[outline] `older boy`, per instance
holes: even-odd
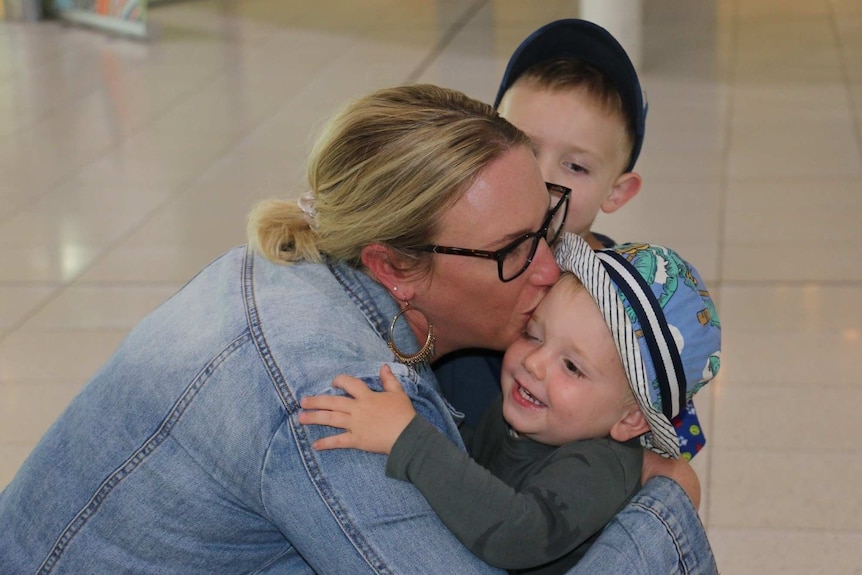
[[[594,249],[613,246],[614,241],[606,236],[592,232],[592,225],[600,210],[609,213],[615,212],[639,192],[642,179],[633,169],[643,144],[647,108],[637,73],[623,47],[607,30],[591,22],[578,19],[563,19],[546,24],[526,38],[511,56],[495,99],[495,106],[502,115],[528,134],[537,146],[538,160],[545,180],[572,188],[564,231],[580,234]],[[443,394],[464,416],[467,427],[475,427],[486,407],[500,392],[499,378],[502,356],[500,352],[485,350],[466,350],[442,359],[434,367]],[[684,439],[688,459],[703,445],[702,435]],[[690,421],[684,427],[699,432],[699,424],[690,405]]]
[[[606,30],[590,22],[573,18],[553,22],[537,30],[525,40],[513,54],[503,77],[495,103],[500,114],[528,134],[537,147],[539,163],[545,180],[572,188],[565,230],[582,235],[594,249],[608,247],[610,239],[592,234],[591,227],[599,211],[612,214],[640,191],[641,178],[633,169],[642,146],[645,128],[646,107],[637,74],[624,49]]]
[[[521,338],[506,350],[502,375],[502,397],[489,409],[469,447],[473,460],[419,416],[389,370],[383,369],[384,393],[369,392],[361,380],[341,375],[333,383],[354,397],[322,396],[303,399],[302,408],[323,410],[300,414],[300,423],[328,424],[348,431],[316,441],[317,449],[355,448],[389,454],[386,475],[414,483],[450,530],[477,556],[488,563],[506,569],[529,569],[531,573],[564,573],[582,557],[597,534],[638,489],[643,455],[641,444],[667,457],[680,457],[674,419],[694,393],[714,377],[720,366],[720,324],[711,299],[697,272],[671,249],[643,244],[626,244],[595,253],[579,235],[566,234],[556,256],[565,273],[538,307]]]

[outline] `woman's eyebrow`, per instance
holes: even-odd
[[[544,221],[552,207],[551,204],[550,193],[549,196],[549,205],[545,212],[542,214],[542,218],[535,227],[531,227],[507,234],[497,242],[493,243],[499,243],[503,246],[507,245],[513,241],[521,238],[529,233],[537,231]]]

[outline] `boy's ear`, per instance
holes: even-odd
[[[361,260],[372,276],[379,282],[397,299],[407,302],[413,298],[413,284],[409,280],[410,276],[401,268],[397,254],[389,247],[382,244],[370,244],[361,250]]]
[[[624,205],[638,193],[642,184],[642,178],[637,172],[628,172],[621,175],[616,181],[610,194],[601,205],[601,210],[605,213],[613,213]]]
[[[645,417],[636,402],[630,406],[624,414],[612,427],[610,431],[610,435],[615,441],[624,442],[644,434],[649,431],[649,427]]]

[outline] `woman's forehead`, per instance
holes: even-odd
[[[504,154],[488,166],[443,217],[438,241],[442,244],[448,241],[461,243],[463,248],[488,249],[492,246],[498,247],[527,232],[534,231],[541,225],[549,207],[549,196],[533,153],[527,146],[521,146]],[[475,242],[468,245],[467,241]]]

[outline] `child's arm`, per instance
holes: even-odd
[[[409,398],[387,365],[383,365],[380,372],[383,392],[371,391],[362,380],[345,375],[336,376],[332,385],[343,390],[352,397],[323,395],[301,398],[301,408],[311,410],[299,414],[299,423],[324,425],[345,429],[344,433],[329,436],[314,442],[313,447],[319,450],[342,448],[353,448],[378,453],[389,454],[395,441],[416,414]]]
[[[444,523],[470,551],[493,566],[509,569],[529,569],[563,558],[583,544],[605,526],[639,488],[642,448],[618,444],[609,439],[580,442],[559,448],[552,457],[535,466],[529,477],[518,482],[514,488],[456,448],[431,425],[421,418],[415,418],[395,444],[387,462],[387,476],[409,481],[417,487]]]
[[[552,459],[516,490],[474,461],[421,417],[408,418],[398,394],[400,385],[390,372],[381,370],[384,392],[371,392],[360,380],[339,378],[339,386],[356,398],[324,396],[302,400],[305,408],[334,410],[301,413],[300,423],[317,423],[349,429],[346,433],[325,438],[323,448],[374,446],[374,451],[390,454],[387,464],[387,476],[412,482],[422,493],[447,527],[476,555],[491,565],[511,569],[535,567],[564,556],[600,530],[626,502],[639,484],[640,458],[628,465],[622,465],[616,449],[625,454],[628,448],[603,440],[560,448]],[[389,413],[383,405],[400,405]],[[392,396],[376,402],[375,396]]]

